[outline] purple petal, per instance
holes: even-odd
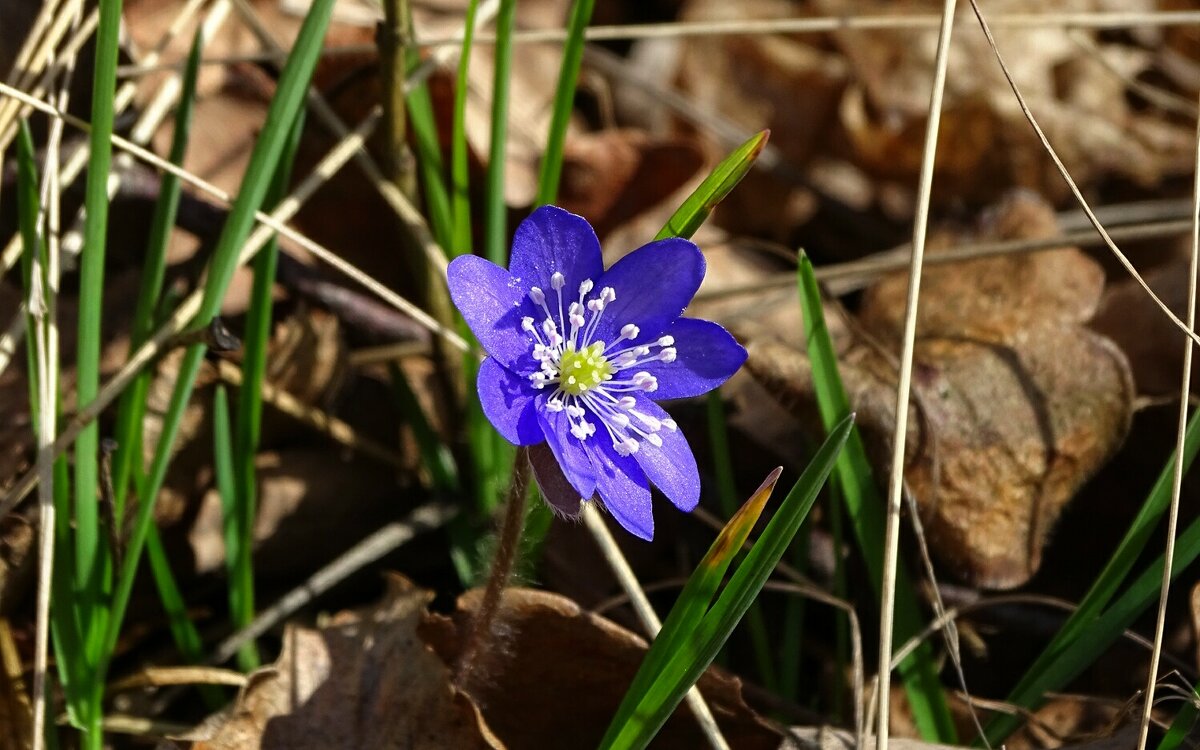
[[[519,225],[514,235],[509,270],[525,289],[536,285],[550,295],[552,273],[561,272],[565,277],[564,297],[572,301],[575,297],[580,283],[585,280],[597,280],[604,271],[600,244],[593,229],[585,219],[555,206],[543,206],[535,211]]]
[[[527,299],[527,289],[518,283],[509,272],[478,256],[465,255],[454,259],[449,265],[447,271],[449,289],[454,303],[485,350],[502,365],[517,373],[529,372],[536,368],[530,355],[534,338],[521,328],[522,317],[535,315],[532,302]]]
[[[541,427],[538,423],[535,397],[540,394],[524,376],[518,375],[503,367],[494,358],[490,357],[482,362],[478,371],[477,388],[483,412],[494,427],[504,438],[515,445],[532,445],[543,442],[545,438]]]
[[[738,370],[747,358],[747,352],[724,328],[713,322],[689,318],[679,318],[663,332],[674,337],[677,357],[671,364],[658,361],[645,363],[636,369],[648,371],[658,379],[658,388],[649,396],[656,401],[698,396],[717,388]]]
[[[567,415],[563,412],[550,412],[545,407],[543,398],[538,403],[538,420],[548,444],[568,481],[584,499],[591,498],[596,489],[597,477],[591,460],[582,446],[580,440],[571,435]]]
[[[638,451],[632,456],[650,481],[680,509],[688,513],[697,506],[700,495],[700,483],[697,464],[686,438],[678,428],[671,430],[665,426],[656,433],[662,440],[662,447],[656,447],[649,440],[641,439]],[[662,420],[670,419],[668,415],[660,406],[639,394],[635,411]],[[639,422],[636,415],[630,414],[635,424]]]
[[[706,266],[704,256],[695,244],[680,238],[670,238],[650,243],[632,252],[613,265],[596,283],[596,293],[605,287],[613,287],[617,298],[604,311],[593,339],[611,342],[617,338],[622,327],[631,323],[641,328],[633,343],[639,343],[656,338],[674,321],[678,319],[697,291],[704,276]]]
[[[580,515],[582,498],[566,478],[554,454],[546,444],[532,446],[528,453],[531,467],[544,499],[555,514],[569,518],[576,518]]]
[[[633,458],[619,456],[607,440],[588,439],[586,449],[591,457],[597,473],[597,488],[605,507],[624,529],[638,537],[648,541],[652,540],[654,529],[651,495],[645,474]]]

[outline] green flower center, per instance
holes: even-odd
[[[579,350],[569,347],[562,353],[559,365],[559,387],[568,394],[578,396],[611,379],[614,367],[603,355],[605,346],[603,342],[597,342]]]

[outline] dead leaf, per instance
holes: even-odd
[[[1085,47],[1058,28],[994,29],[998,45],[1018,85],[1071,174],[1081,184],[1113,174],[1146,186],[1156,185],[1164,175],[1188,171],[1192,135],[1185,126],[1164,123],[1160,116],[1145,116],[1130,106],[1127,81],[1150,69],[1157,45],[1101,42],[1100,34],[1088,33]],[[1029,187],[1053,198],[1066,194],[1064,185],[1026,121],[983,34],[961,34],[951,47],[947,90],[938,149],[939,198],[981,203],[1014,186]],[[843,103],[842,120],[856,163],[872,174],[911,183],[919,167],[936,47],[936,31],[840,29],[831,35],[862,85]],[[937,12],[934,2],[909,2],[903,8],[858,0],[821,0],[817,5],[824,15]],[[1037,11],[1041,6],[1029,0],[1006,0],[987,7],[989,15]],[[1101,0],[1074,0],[1059,7],[1062,11],[1095,12],[1107,8]],[[1145,0],[1134,5],[1150,11],[1156,3]]]
[[[606,619],[581,610],[574,602],[552,593],[527,589],[509,589],[504,594],[499,620],[503,633],[478,668],[482,675],[470,689],[471,696],[481,707],[487,723],[507,746],[517,748],[573,748],[596,747],[644,655],[646,646],[644,640]],[[781,736],[748,708],[741,697],[739,681],[710,669],[698,683],[732,748],[778,748]],[[422,635],[449,664],[457,658],[461,635],[481,597],[480,590],[465,593],[453,618],[430,614],[421,629]],[[707,743],[687,709],[680,706],[655,741],[664,747],[702,747]]]
[[[802,170],[809,161],[830,147],[830,135],[836,131],[837,111],[851,72],[844,57],[813,41],[814,36],[774,34],[698,37],[685,40],[678,64],[678,82],[701,111],[717,113],[748,135],[769,127],[772,131],[770,144],[792,169]],[[725,199],[719,211],[719,221],[731,231],[788,243],[790,231],[811,212],[807,189],[755,171]],[[727,3],[720,0],[690,0],[679,14],[682,21],[709,22],[790,17],[806,12],[788,0],[755,0],[751,2]]]
[[[932,551],[952,575],[987,588],[1010,588],[1026,582],[1039,568],[1044,545],[1057,518],[1076,492],[1118,448],[1129,428],[1134,392],[1128,361],[1112,341],[1082,327],[1099,300],[1103,276],[1095,263],[1075,249],[1063,249],[1034,255],[983,259],[951,266],[929,267],[923,279],[915,352],[906,480],[918,502]],[[902,274],[885,280],[866,292],[859,321],[864,333],[839,352],[841,371],[880,476],[887,472],[895,413],[896,359],[907,280]],[[752,343],[749,370],[802,421],[816,425],[811,374],[804,354],[783,344]],[[1048,208],[1023,197],[1004,203],[990,221],[991,233],[1006,237],[1052,236],[1056,231]]]
[[[1131,363],[1138,393],[1149,396],[1178,395],[1185,343],[1184,335],[1135,281],[1127,277],[1118,279],[1106,289],[1099,309],[1091,325],[1093,329],[1113,339],[1127,355]],[[1160,265],[1143,270],[1143,279],[1170,310],[1182,318],[1186,314],[1189,274],[1189,251],[1181,239],[1168,252]],[[1200,380],[1200,372],[1193,371],[1193,388]]]
[[[562,178],[557,205],[587,218],[602,240],[614,229],[671,195],[696,174],[704,162],[704,156],[693,139],[681,137],[655,138],[642,131],[626,129],[615,129],[577,135],[566,142]]]
[[[429,750],[503,747],[487,728],[472,701],[451,688],[447,668],[415,632],[432,596],[397,575],[389,578],[389,592],[380,604],[364,611],[339,614],[326,626],[316,630],[292,626],[285,631],[282,654],[274,665],[254,673],[249,684],[241,692],[227,720],[210,739],[196,743],[193,750],[237,750],[254,747],[294,750],[341,748]]]

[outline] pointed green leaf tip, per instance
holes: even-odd
[[[656,240],[672,237],[690,238],[699,228],[717,206],[749,172],[765,147],[770,135],[770,130],[763,130],[745,142],[721,161],[672,216],[656,236]]]

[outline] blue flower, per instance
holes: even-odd
[[[705,258],[693,242],[677,238],[651,242],[604,270],[598,238],[585,219],[550,205],[536,210],[516,230],[508,271],[475,255],[456,258],[448,268],[450,295],[489,356],[480,366],[477,387],[484,414],[506,440],[520,446],[548,445],[550,452],[531,450],[531,464],[546,498],[557,511],[574,516],[595,494],[623,527],[640,538],[652,539],[651,482],[682,511],[691,511],[699,501],[700,485],[696,460],[678,425],[655,401],[699,396],[723,384],[746,360],[746,352],[724,328],[712,322],[680,317],[705,276]]]

